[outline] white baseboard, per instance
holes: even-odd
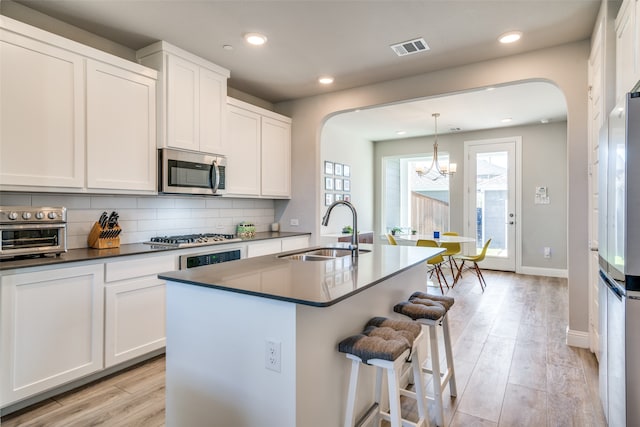
[[[584,348],[589,349],[590,347],[589,332],[570,330],[567,325],[566,334],[566,344],[570,346]]]
[[[516,273],[523,274],[541,276],[551,277],[568,278],[568,271],[565,269],[557,269],[549,268],[531,267],[521,266]]]

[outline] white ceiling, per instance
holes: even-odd
[[[342,113],[330,118],[327,123],[348,132],[356,132],[358,136],[367,140],[376,141],[430,135],[435,133],[434,113],[440,113],[438,120],[438,133],[442,134],[538,123],[542,121],[554,122],[566,120],[566,102],[563,94],[556,86],[545,82],[529,82],[505,86],[488,88],[462,93],[413,101]],[[507,118],[513,119],[507,123],[501,121]],[[398,130],[406,133],[398,136]]]
[[[18,0],[16,2],[135,50],[162,39],[231,70],[230,87],[274,103],[428,72],[586,39],[591,35],[601,0],[287,0],[281,1],[257,0]],[[439,128],[446,129],[453,126],[468,130],[485,126],[499,118],[511,116],[516,124],[528,114],[530,123],[544,117],[560,118],[563,113],[557,96],[545,97],[535,88],[517,87],[513,93],[496,89],[489,104],[484,97],[490,94],[481,92],[466,95],[462,104],[458,98],[438,100],[437,104],[406,104],[401,110],[387,108],[378,112],[375,121],[367,120],[373,139],[388,139],[400,127],[412,131],[432,121],[431,114],[435,109],[442,114]],[[398,58],[389,45],[423,36],[432,50]],[[260,48],[246,45],[241,38],[246,32],[261,32],[268,36],[268,43]],[[519,30],[525,33],[521,41],[512,45],[501,45],[496,41],[499,35],[510,30]],[[316,79],[323,74],[334,75],[335,83],[328,87],[321,86]],[[384,127],[380,115],[394,126],[375,133],[372,129]],[[233,50],[223,50],[223,45],[233,45]]]

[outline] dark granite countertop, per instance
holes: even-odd
[[[444,251],[444,249],[411,246],[371,245],[360,244],[360,248],[370,250],[356,258],[348,256],[322,261],[304,261],[282,258],[283,255],[300,252],[300,250],[279,254],[275,254],[184,270],[159,274],[158,278],[191,285],[207,287],[295,303],[320,307],[330,306],[368,288],[384,281]],[[338,247],[345,245],[335,244],[327,246]]]
[[[170,248],[153,246],[142,243],[120,245],[120,248],[99,249],[87,248],[71,249],[67,252],[56,256],[49,256],[29,258],[11,259],[0,260],[0,271],[5,270],[44,266],[101,259],[106,258],[117,257],[182,250],[187,248]],[[251,238],[243,238],[242,243],[279,238],[283,238],[308,235],[312,233],[306,232],[260,232]],[[222,247],[239,243],[237,242],[209,245]],[[207,245],[198,247],[203,249]]]

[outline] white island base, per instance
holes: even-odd
[[[171,427],[201,427],[205,426],[234,427],[326,427],[343,425],[350,363],[337,349],[337,344],[346,337],[361,332],[367,320],[376,316],[404,318],[392,311],[396,303],[407,299],[412,292],[426,290],[426,265],[422,262],[333,305],[318,307],[172,281],[167,282],[166,426]],[[359,412],[363,413],[373,401],[373,368],[365,367],[360,374]],[[268,341],[280,344],[281,372],[266,369],[266,350]],[[263,286],[269,287],[266,279]]]

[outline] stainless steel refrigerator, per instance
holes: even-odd
[[[640,426],[640,92],[627,93],[623,103],[616,106],[609,116],[609,126],[606,141],[600,141],[599,170],[599,249],[600,275],[599,291],[600,325],[600,394],[609,427]]]

